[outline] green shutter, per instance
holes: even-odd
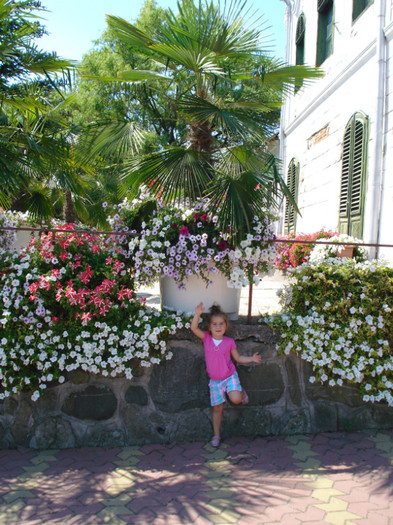
[[[333,0],[321,0],[320,5],[318,3],[318,25],[317,44],[316,65],[319,66],[333,53],[333,30],[334,26],[333,17],[334,5]]]
[[[353,4],[352,21],[355,21],[362,13],[368,6],[372,4],[374,0],[353,0]]]
[[[299,163],[296,159],[292,159],[288,166],[287,181],[287,185],[294,200],[297,202],[298,194],[299,172]],[[296,218],[297,214],[295,209],[293,205],[286,199],[285,211],[284,228],[284,233],[296,232]]]
[[[339,208],[339,231],[362,239],[363,229],[364,194],[366,174],[367,142],[367,119],[364,115],[357,113],[351,118],[344,135],[341,180],[341,188]]]
[[[317,5],[318,12],[324,11],[328,6],[329,8],[329,4],[332,3],[332,0],[318,0],[318,7]]]
[[[297,23],[296,34],[296,43],[298,43],[303,40],[304,40],[305,30],[305,17],[303,13],[299,16],[299,18]]]
[[[299,17],[297,24],[296,33],[296,65],[304,65],[305,40],[305,17],[303,13]],[[303,80],[298,80],[295,85],[295,93],[303,86]]]

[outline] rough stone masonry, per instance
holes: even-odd
[[[104,447],[209,440],[212,432],[208,385],[202,343],[187,330],[181,330],[168,342],[174,354],[172,359],[150,368],[138,367],[131,382],[124,377],[111,378],[75,371],[69,374],[66,382],[61,385],[54,383],[37,402],[33,402],[28,391],[0,402],[0,448],[28,447],[40,449],[99,446]],[[367,404],[363,402],[355,386],[337,387],[325,387],[309,383],[310,365],[295,356],[279,357],[275,349],[276,337],[268,326],[255,323],[248,325],[243,318],[232,324],[229,335],[236,339],[240,354],[251,355],[256,351],[262,353],[262,365],[238,365],[241,382],[251,399],[248,406],[232,406],[229,402],[224,411],[223,436],[261,436],[348,430],[380,429],[393,428],[393,409],[383,404]]]

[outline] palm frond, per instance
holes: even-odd
[[[291,86],[295,85],[302,81],[305,84],[310,81],[324,76],[324,72],[319,68],[303,65],[297,65],[291,66],[278,63],[267,66],[262,66],[259,71],[256,77],[263,87],[267,86],[269,87],[287,94]]]
[[[115,160],[119,160],[124,159],[131,155],[135,155],[140,151],[147,133],[134,122],[124,122],[126,121],[116,122],[109,122],[94,123],[88,126],[80,143],[79,151],[77,155],[79,160],[84,159],[84,162],[88,162],[98,156]]]
[[[150,192],[154,195],[160,194],[162,199],[168,203],[178,198],[188,198],[193,201],[203,195],[204,190],[212,178],[213,173],[206,154],[190,149],[178,147],[173,147],[139,158],[131,159],[125,166],[123,174],[124,185],[130,190],[132,195],[136,195],[140,185],[144,184],[150,188]]]
[[[273,109],[261,103],[246,103],[226,102],[222,100],[209,101],[197,96],[185,96],[179,103],[179,110],[194,122],[209,123],[214,130],[238,139],[247,140],[258,140],[263,141],[271,131],[270,127],[265,120],[260,118],[261,112],[270,113]]]

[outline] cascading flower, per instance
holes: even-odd
[[[330,249],[326,247],[322,252],[316,248],[318,257],[310,257],[309,261],[294,269],[289,283],[281,294],[282,314],[265,318],[266,322],[280,331],[281,336],[277,348],[284,355],[294,352],[312,366],[310,381],[332,386],[342,386],[346,383],[353,383],[359,386],[359,390],[365,402],[384,402],[393,407],[393,267],[386,261],[365,261],[349,258],[338,258],[334,248],[332,257]]]
[[[115,376],[121,373],[131,379],[135,365],[150,366],[172,356],[166,345],[169,335],[184,325],[184,318],[167,312],[160,312],[147,308],[134,292],[134,276],[132,264],[126,265],[126,258],[116,239],[109,240],[94,233],[76,233],[74,225],[63,225],[54,237],[51,232],[41,234],[40,238],[31,240],[30,245],[20,253],[10,250],[9,244],[3,243],[7,248],[1,254],[0,271],[0,400],[17,393],[23,389],[33,390],[32,399],[37,400],[50,381],[65,382],[68,373],[79,368],[90,373]]]

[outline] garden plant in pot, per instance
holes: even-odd
[[[278,205],[283,194],[296,206],[281,176],[276,159],[265,145],[277,129],[282,99],[295,83],[321,75],[321,71],[305,66],[288,66],[272,59],[263,46],[263,25],[257,17],[251,17],[245,4],[236,1],[227,6],[206,2],[195,3],[191,0],[183,0],[177,4],[177,14],[167,9],[162,25],[147,32],[144,28],[114,16],[107,17],[113,53],[129,58],[129,68],[112,77],[99,78],[87,67],[82,71],[84,80],[127,83],[127,92],[131,102],[128,123],[123,120],[117,127],[100,127],[95,122],[85,140],[89,152],[110,156],[121,151],[123,167],[123,181],[130,200],[136,197],[142,186],[149,187],[150,194],[170,209],[181,199],[191,202],[189,208],[192,214],[193,203],[203,203],[202,214],[209,216],[209,223],[215,216],[217,233],[225,232],[224,242],[231,247],[240,249],[254,231],[255,222],[263,225],[267,211]],[[139,139],[139,152],[135,153],[136,141],[132,140],[127,154],[127,137],[131,135]]]
[[[229,233],[221,231],[218,224],[218,217],[205,210],[202,202],[193,205],[184,203],[168,207],[159,202],[150,200],[135,200],[131,203],[126,201],[119,206],[115,215],[110,221],[115,230],[135,230],[135,236],[131,239],[121,239],[125,248],[124,253],[132,262],[135,280],[141,285],[150,285],[159,278],[160,282],[162,307],[190,313],[200,300],[207,306],[218,300],[224,309],[233,319],[237,317],[241,287],[253,283],[258,283],[262,275],[270,270],[275,257],[276,245],[270,241],[274,238],[271,216],[267,213],[262,221],[255,215],[250,231],[243,240],[236,243]],[[145,219],[140,218],[149,210]]]

